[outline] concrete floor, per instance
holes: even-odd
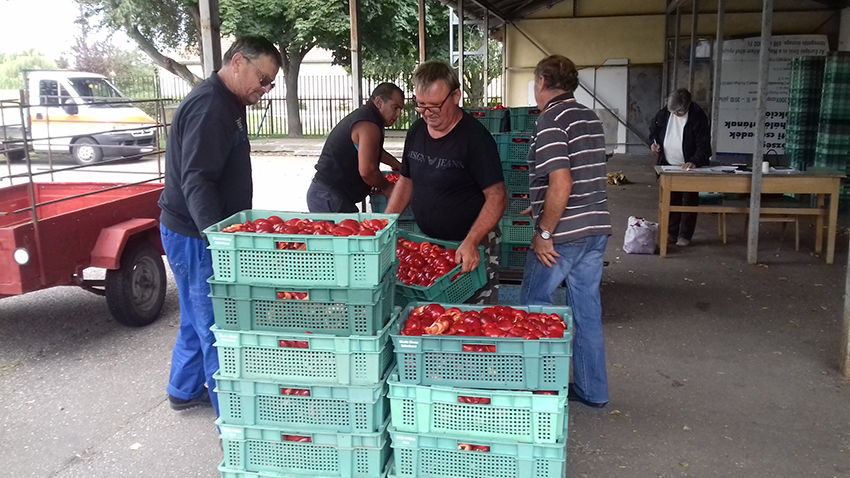
[[[813,225],[803,223],[801,252],[794,252],[792,230],[780,241],[778,224],[765,225],[760,235],[759,266],[747,265],[742,218],[730,219],[729,243],[724,246],[716,236],[716,217],[701,216],[691,248],[672,248],[668,257],[628,255],[621,250],[628,215],[657,218],[657,187],[650,157],[614,156],[608,170],[623,172],[632,184],[608,187],[614,228],[607,252],[602,294],[611,403],[602,410],[569,404],[568,476],[603,478],[692,477],[850,477],[850,389],[837,370],[845,286],[848,235],[840,234],[834,266],[813,254]],[[103,299],[76,288],[63,287],[0,300],[0,470],[8,477],[215,477],[221,457],[210,408],[176,414],[167,407],[164,391],[171,351],[179,320],[176,292],[172,283],[162,318],[147,328],[129,329],[112,322]],[[309,178],[317,142],[278,146],[277,155],[256,158],[257,193],[280,181]],[[302,190],[277,186],[254,206],[296,210],[303,201]],[[270,163],[278,167],[274,175],[266,169]]]

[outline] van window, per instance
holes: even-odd
[[[39,80],[39,89],[40,105],[51,106],[60,105],[58,86],[57,81],[53,80]]]
[[[98,103],[113,102],[124,99],[120,92],[106,80],[101,78],[69,78],[68,81],[85,103]]]

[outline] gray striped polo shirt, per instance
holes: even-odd
[[[537,121],[528,155],[530,195],[533,216],[536,223],[542,211],[549,183],[549,172],[565,168],[570,170],[573,184],[566,207],[556,228],[552,233],[554,243],[563,243],[594,235],[610,235],[612,231],[609,213],[607,208],[605,139],[601,122],[593,111],[578,103],[572,94],[565,94],[552,99],[541,113]]]

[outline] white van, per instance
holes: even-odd
[[[70,152],[79,164],[95,163],[105,157],[135,156],[155,151],[156,122],[140,109],[134,106],[101,74],[61,70],[29,70],[24,72],[27,100],[30,107],[28,120],[33,151]]]

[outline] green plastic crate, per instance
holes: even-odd
[[[499,133],[510,130],[510,122],[509,111],[506,109],[480,108],[464,108],[470,115],[476,118],[479,122],[483,124],[489,133]]]
[[[532,133],[536,124],[537,120],[541,111],[535,106],[533,107],[514,107],[509,109],[510,113],[510,123],[512,132],[521,132]]]
[[[502,170],[507,192],[510,193],[520,193],[529,194],[529,172],[527,164],[502,163]]]
[[[391,453],[387,430],[388,420],[382,426],[379,432],[358,434],[318,432],[311,430],[301,430],[265,427],[247,427],[223,424],[219,418],[216,423],[220,428],[225,468],[255,472],[271,472],[297,474],[314,476],[318,475],[336,478],[373,478],[382,474]],[[306,436],[311,438],[313,442],[299,442],[283,440],[284,435]]]
[[[391,421],[396,431],[475,439],[515,440],[524,443],[555,443],[565,437],[567,422],[567,390],[559,390],[557,395],[541,395],[526,391],[503,391],[435,386],[423,386],[400,383],[397,373],[391,373],[388,381]],[[463,397],[489,398],[490,404],[475,404],[463,402]]]
[[[204,230],[209,242],[213,260],[214,280],[244,284],[347,287],[372,287],[377,285],[395,261],[394,251],[397,228],[397,215],[389,215],[369,213],[349,214],[322,214],[247,210],[236,214]],[[338,237],[326,235],[292,235],[257,233],[224,233],[219,231],[230,225],[267,217],[275,214],[285,220],[293,218],[339,222],[345,219],[353,219],[359,222],[365,219],[388,219],[389,225],[374,236],[360,236]],[[306,244],[306,250],[278,250],[276,246],[279,242],[296,242]]]
[[[560,315],[567,325],[563,338],[551,338],[535,340],[526,340],[518,338],[497,338],[436,335],[410,336],[391,334],[398,366],[398,375],[401,383],[417,385],[438,385],[487,389],[510,390],[559,390],[568,388],[570,358],[572,353],[571,344],[573,333],[572,313],[569,307],[523,306],[511,306],[515,309],[541,313],[554,313]],[[467,344],[495,346],[495,352],[464,352],[462,347]],[[408,304],[403,312],[399,330],[403,330],[404,324],[413,309],[427,303],[415,302]],[[444,304],[444,308],[457,307],[461,310],[481,310],[491,306],[476,306],[461,304]]]
[[[521,244],[507,243],[503,242],[501,245],[500,268],[507,270],[524,270],[525,268],[528,252],[530,248],[530,244]]]
[[[504,214],[509,217],[519,216],[522,217],[522,212],[530,206],[529,192],[508,192],[508,204]]]
[[[499,224],[502,235],[502,241],[506,243],[519,243],[530,244],[534,234],[534,226],[532,218],[525,216],[523,217],[501,218]]]
[[[397,431],[391,427],[389,433],[392,442],[394,467],[390,476],[410,478],[563,478],[566,474],[566,437],[553,444],[530,444],[513,441],[488,440],[472,438],[453,438]],[[460,443],[490,447],[489,452],[458,450]]]
[[[234,379],[278,381],[294,385],[313,385],[317,384],[336,385],[368,386],[380,383],[393,364],[394,357],[388,338],[391,331],[398,331],[398,319],[400,311],[396,308],[390,321],[377,336],[358,336],[342,337],[330,335],[232,331],[221,330],[216,326],[210,327],[215,336],[220,368],[219,373],[222,377]],[[307,348],[297,348],[283,341],[306,342]]]
[[[373,213],[383,213],[386,209],[388,205],[388,198],[382,194],[371,194],[369,197]],[[405,220],[409,221],[414,220],[414,217],[410,205],[408,205],[399,216],[399,220]]]
[[[386,274],[379,285],[369,288],[327,288],[317,287],[246,285],[210,280],[211,297],[216,325],[223,330],[286,332],[301,333],[306,332],[339,335],[373,335],[382,329],[392,313],[395,293],[396,267],[392,267]],[[296,292],[309,294],[309,300],[290,300],[278,299],[278,292]]]
[[[388,412],[386,376],[379,384],[367,387],[312,385],[292,385],[279,382],[234,380],[222,377],[216,372],[215,377],[222,423],[229,425],[254,426],[270,426],[339,433],[377,433],[387,417]],[[309,396],[286,394],[287,389],[309,390]]]
[[[414,220],[399,220],[397,223],[398,231],[400,232],[404,231],[405,232],[418,232],[418,228]]]
[[[531,134],[515,133],[493,134],[498,147],[500,159],[503,163],[508,163],[527,164],[527,160],[529,149],[532,139]]]
[[[307,474],[268,472],[250,472],[230,469],[226,468],[223,461],[218,468],[221,474],[221,478],[304,478],[308,477],[313,478],[337,478],[337,475],[317,474],[313,473]],[[388,475],[393,464],[392,460],[389,459],[382,472],[375,478],[386,478]]]
[[[458,265],[445,275],[437,279],[433,285],[428,287],[413,285],[408,286],[399,281],[396,286],[396,293],[401,295],[407,302],[418,301],[461,303],[470,298],[487,283],[486,262],[483,246],[479,246],[480,259],[479,266],[474,270],[451,280],[461,271],[462,265]],[[438,245],[447,249],[457,249],[461,242],[439,240],[420,234],[414,233],[400,232],[398,236],[417,243],[427,242]],[[396,298],[395,305],[401,306],[400,300]]]

